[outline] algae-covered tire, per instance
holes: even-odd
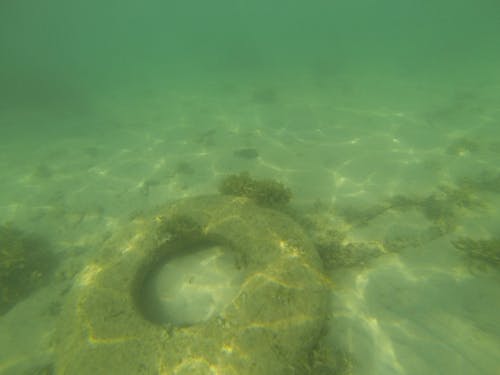
[[[245,199],[220,196],[205,196],[178,201],[156,210],[147,216],[135,219],[121,231],[110,238],[93,261],[86,265],[76,280],[62,313],[56,346],[56,374],[151,374],[194,375],[199,374],[250,375],[307,374],[310,354],[323,330],[327,311],[328,293],[320,259],[303,230],[288,216],[276,211],[259,207]],[[238,291],[222,311],[208,320],[194,324],[179,326],[159,323],[150,317],[142,304],[142,290],[150,272],[165,259],[178,256],[182,252],[194,251],[205,245],[220,245],[237,255],[243,277]],[[174,224],[182,217],[180,229]]]

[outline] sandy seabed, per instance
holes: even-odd
[[[331,229],[342,236],[341,249],[375,247],[378,254],[368,257],[347,251],[344,263],[332,258],[327,268],[332,281],[330,331],[326,340],[333,353],[344,353],[346,365],[338,365],[339,372],[356,374],[497,374],[500,348],[500,322],[498,318],[500,282],[499,265],[477,260],[453,245],[459,238],[482,239],[498,238],[500,198],[500,111],[497,84],[456,88],[452,85],[433,86],[378,78],[365,87],[360,79],[345,78],[335,85],[304,80],[304,84],[292,86],[285,82],[234,84],[230,80],[198,88],[161,90],[132,100],[125,89],[107,97],[95,97],[93,114],[41,114],[29,117],[14,111],[4,114],[1,121],[13,129],[1,142],[0,220],[46,236],[62,261],[52,284],[32,294],[0,318],[0,373],[15,374],[46,366],[53,360],[54,331],[61,304],[74,276],[108,236],[132,218],[162,203],[189,196],[216,193],[218,181],[227,174],[248,171],[253,177],[277,179],[291,188],[294,194],[292,205],[303,212],[316,212],[321,217],[315,234]]]

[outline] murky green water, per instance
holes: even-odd
[[[116,1],[5,1],[0,2],[0,374],[62,373],[59,324],[68,313],[67,301],[84,273],[127,226],[147,219],[159,205],[205,194],[216,194],[223,177],[247,171],[252,178],[277,180],[293,192],[288,208],[279,207],[301,224],[321,257],[330,298],[325,333],[286,373],[393,374],[498,374],[497,354],[500,350],[499,294],[500,188],[500,6],[493,1],[362,0],[356,1]],[[218,350],[229,356],[252,351],[227,345]],[[251,188],[250,200],[274,202],[276,191],[263,198]],[[208,363],[221,374],[239,373],[216,363]],[[295,256],[286,239],[276,237],[277,244]],[[276,304],[287,300],[278,295]]]

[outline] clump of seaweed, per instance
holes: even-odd
[[[169,217],[160,217],[160,224],[158,228],[158,236],[164,240],[177,242],[190,243],[198,242],[203,237],[201,225],[192,218],[185,215],[176,214]]]
[[[53,253],[50,252],[44,240],[27,234],[11,225],[0,225],[0,315],[4,314],[16,304],[40,287],[46,284],[50,276],[56,265],[56,259]]]
[[[420,203],[420,208],[426,217],[436,225],[442,229],[443,233],[448,233],[456,227],[457,222],[460,212],[464,210],[469,210],[480,209],[484,207],[483,202],[475,195],[471,189],[466,186],[461,186],[457,187],[453,186],[444,185],[438,187],[438,192],[432,194],[422,199]]]
[[[375,205],[364,207],[360,207],[352,205],[348,206],[342,206],[340,205],[336,207],[338,213],[345,221],[354,226],[363,226],[368,224],[368,223],[386,212],[390,206],[386,204],[375,204]]]
[[[382,250],[377,244],[370,242],[356,242],[350,241],[347,237],[347,228],[345,219],[341,220],[334,209],[330,206],[321,202],[317,202],[311,210],[300,215],[296,215],[295,219],[300,222],[311,238],[321,258],[326,269],[329,270],[345,267],[356,267],[365,265],[382,254]]]
[[[410,195],[396,194],[398,195],[393,196],[388,200],[388,204],[390,208],[399,210],[404,211],[417,207],[421,203],[421,199],[422,198]]]
[[[461,238],[452,242],[455,247],[463,253],[463,254],[472,264],[480,266],[482,268],[486,268],[490,267],[495,268],[500,268],[500,238],[494,238],[486,240],[474,240],[470,238]]]
[[[480,209],[484,207],[483,202],[475,195],[473,189],[463,184],[458,186],[444,185],[439,186],[437,191],[425,196],[412,196],[396,195],[388,200],[388,206],[392,209],[403,211],[414,209],[419,209],[427,219],[432,222],[434,228],[442,234],[449,233],[456,227],[460,212],[463,210],[469,210]]]
[[[441,196],[438,194],[433,194],[421,200],[420,208],[425,217],[437,226],[442,229],[443,233],[447,233],[451,231],[455,228],[457,220],[456,205],[445,196]]]
[[[352,267],[365,266],[382,254],[380,247],[373,243],[365,242],[351,242],[341,243],[333,241],[329,244],[321,244],[316,243],[316,247],[324,263],[326,269],[334,269],[342,267]]]
[[[460,183],[464,188],[481,192],[500,193],[500,173],[484,171],[478,175],[474,177],[465,177],[461,179]]]
[[[219,192],[224,195],[238,196],[247,198],[262,206],[274,208],[279,208],[283,207],[290,202],[292,195],[290,189],[286,187],[281,183],[274,180],[268,179],[257,180],[250,177],[250,176],[246,171],[239,174],[233,174],[228,176],[222,180],[219,186]]]

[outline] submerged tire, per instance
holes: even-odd
[[[324,327],[327,311],[328,293],[320,259],[303,230],[289,217],[279,212],[259,207],[244,199],[220,196],[205,196],[179,201],[157,210],[147,217],[135,220],[120,232],[111,237],[95,260],[88,264],[78,277],[61,316],[56,349],[56,374],[160,374],[193,375],[200,374],[251,375],[307,374],[307,363]],[[182,326],[158,321],[143,304],[143,289],[150,273],[157,269],[159,264],[187,252],[214,245],[222,246],[235,254],[242,274],[242,282],[236,294],[220,313],[202,322]]]

